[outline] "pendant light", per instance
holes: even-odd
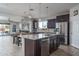
[[[41,3],[39,3],[39,21],[41,21]]]
[[[45,18],[48,18],[48,5],[46,8],[47,12],[46,10],[47,14],[47,17]]]
[[[31,13],[30,14],[31,8],[30,10],[31,6],[29,2],[28,11],[29,12],[28,15],[29,13],[28,18],[32,18]]]

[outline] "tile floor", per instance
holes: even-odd
[[[75,56],[79,56],[79,49],[74,47],[65,45],[62,45],[58,48],[70,55]]]
[[[22,43],[22,47],[18,47],[17,45],[13,44],[12,39],[12,37],[10,36],[0,36],[0,56],[24,56],[24,48]],[[51,56],[79,56],[79,49],[77,49],[71,46],[61,45],[58,50],[51,54]]]
[[[13,44],[12,39],[12,37],[10,36],[0,36],[0,56],[23,56],[24,55],[23,51],[24,51],[22,47],[18,47],[17,45]]]

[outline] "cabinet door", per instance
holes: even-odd
[[[45,40],[41,40],[41,54],[42,56],[46,56],[49,55],[49,48],[48,39],[43,39]]]
[[[38,27],[38,21],[34,20],[33,23],[33,29],[37,29]]]
[[[55,50],[57,45],[57,40],[55,35],[53,38],[52,36],[52,44],[53,50]]]
[[[55,47],[55,38],[54,37],[50,37],[50,53],[52,53],[54,51]]]
[[[50,53],[55,52],[53,51],[57,50],[58,46],[59,48],[60,42],[57,36],[52,36],[54,37],[50,37]]]
[[[56,19],[50,19],[52,20],[48,20],[48,22],[47,27],[50,28],[55,28],[56,26]]]
[[[67,15],[61,15],[56,17],[56,22],[67,22],[69,19],[69,14],[65,14]]]
[[[34,55],[35,50],[34,52],[35,47],[34,49],[35,44],[35,41],[29,39],[25,39],[25,56],[34,56],[35,54]]]

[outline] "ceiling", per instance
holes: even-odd
[[[76,3],[41,3],[43,4],[35,3],[0,3],[0,13],[4,13],[12,15],[22,16],[26,17],[29,16],[33,16],[31,17],[36,18],[43,17],[41,18],[47,17],[51,17],[57,15],[59,13],[63,13],[61,12],[65,13],[63,12],[68,12],[70,8],[74,7],[74,6],[78,4]],[[28,9],[33,9],[33,11],[31,11]],[[47,6],[48,8],[49,9],[46,8]],[[47,11],[48,11],[48,12],[47,13]]]

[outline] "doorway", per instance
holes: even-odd
[[[71,21],[70,25],[71,27],[70,30],[70,44],[75,47],[78,48],[79,48],[79,17],[77,16],[73,17],[72,16],[70,23]]]

